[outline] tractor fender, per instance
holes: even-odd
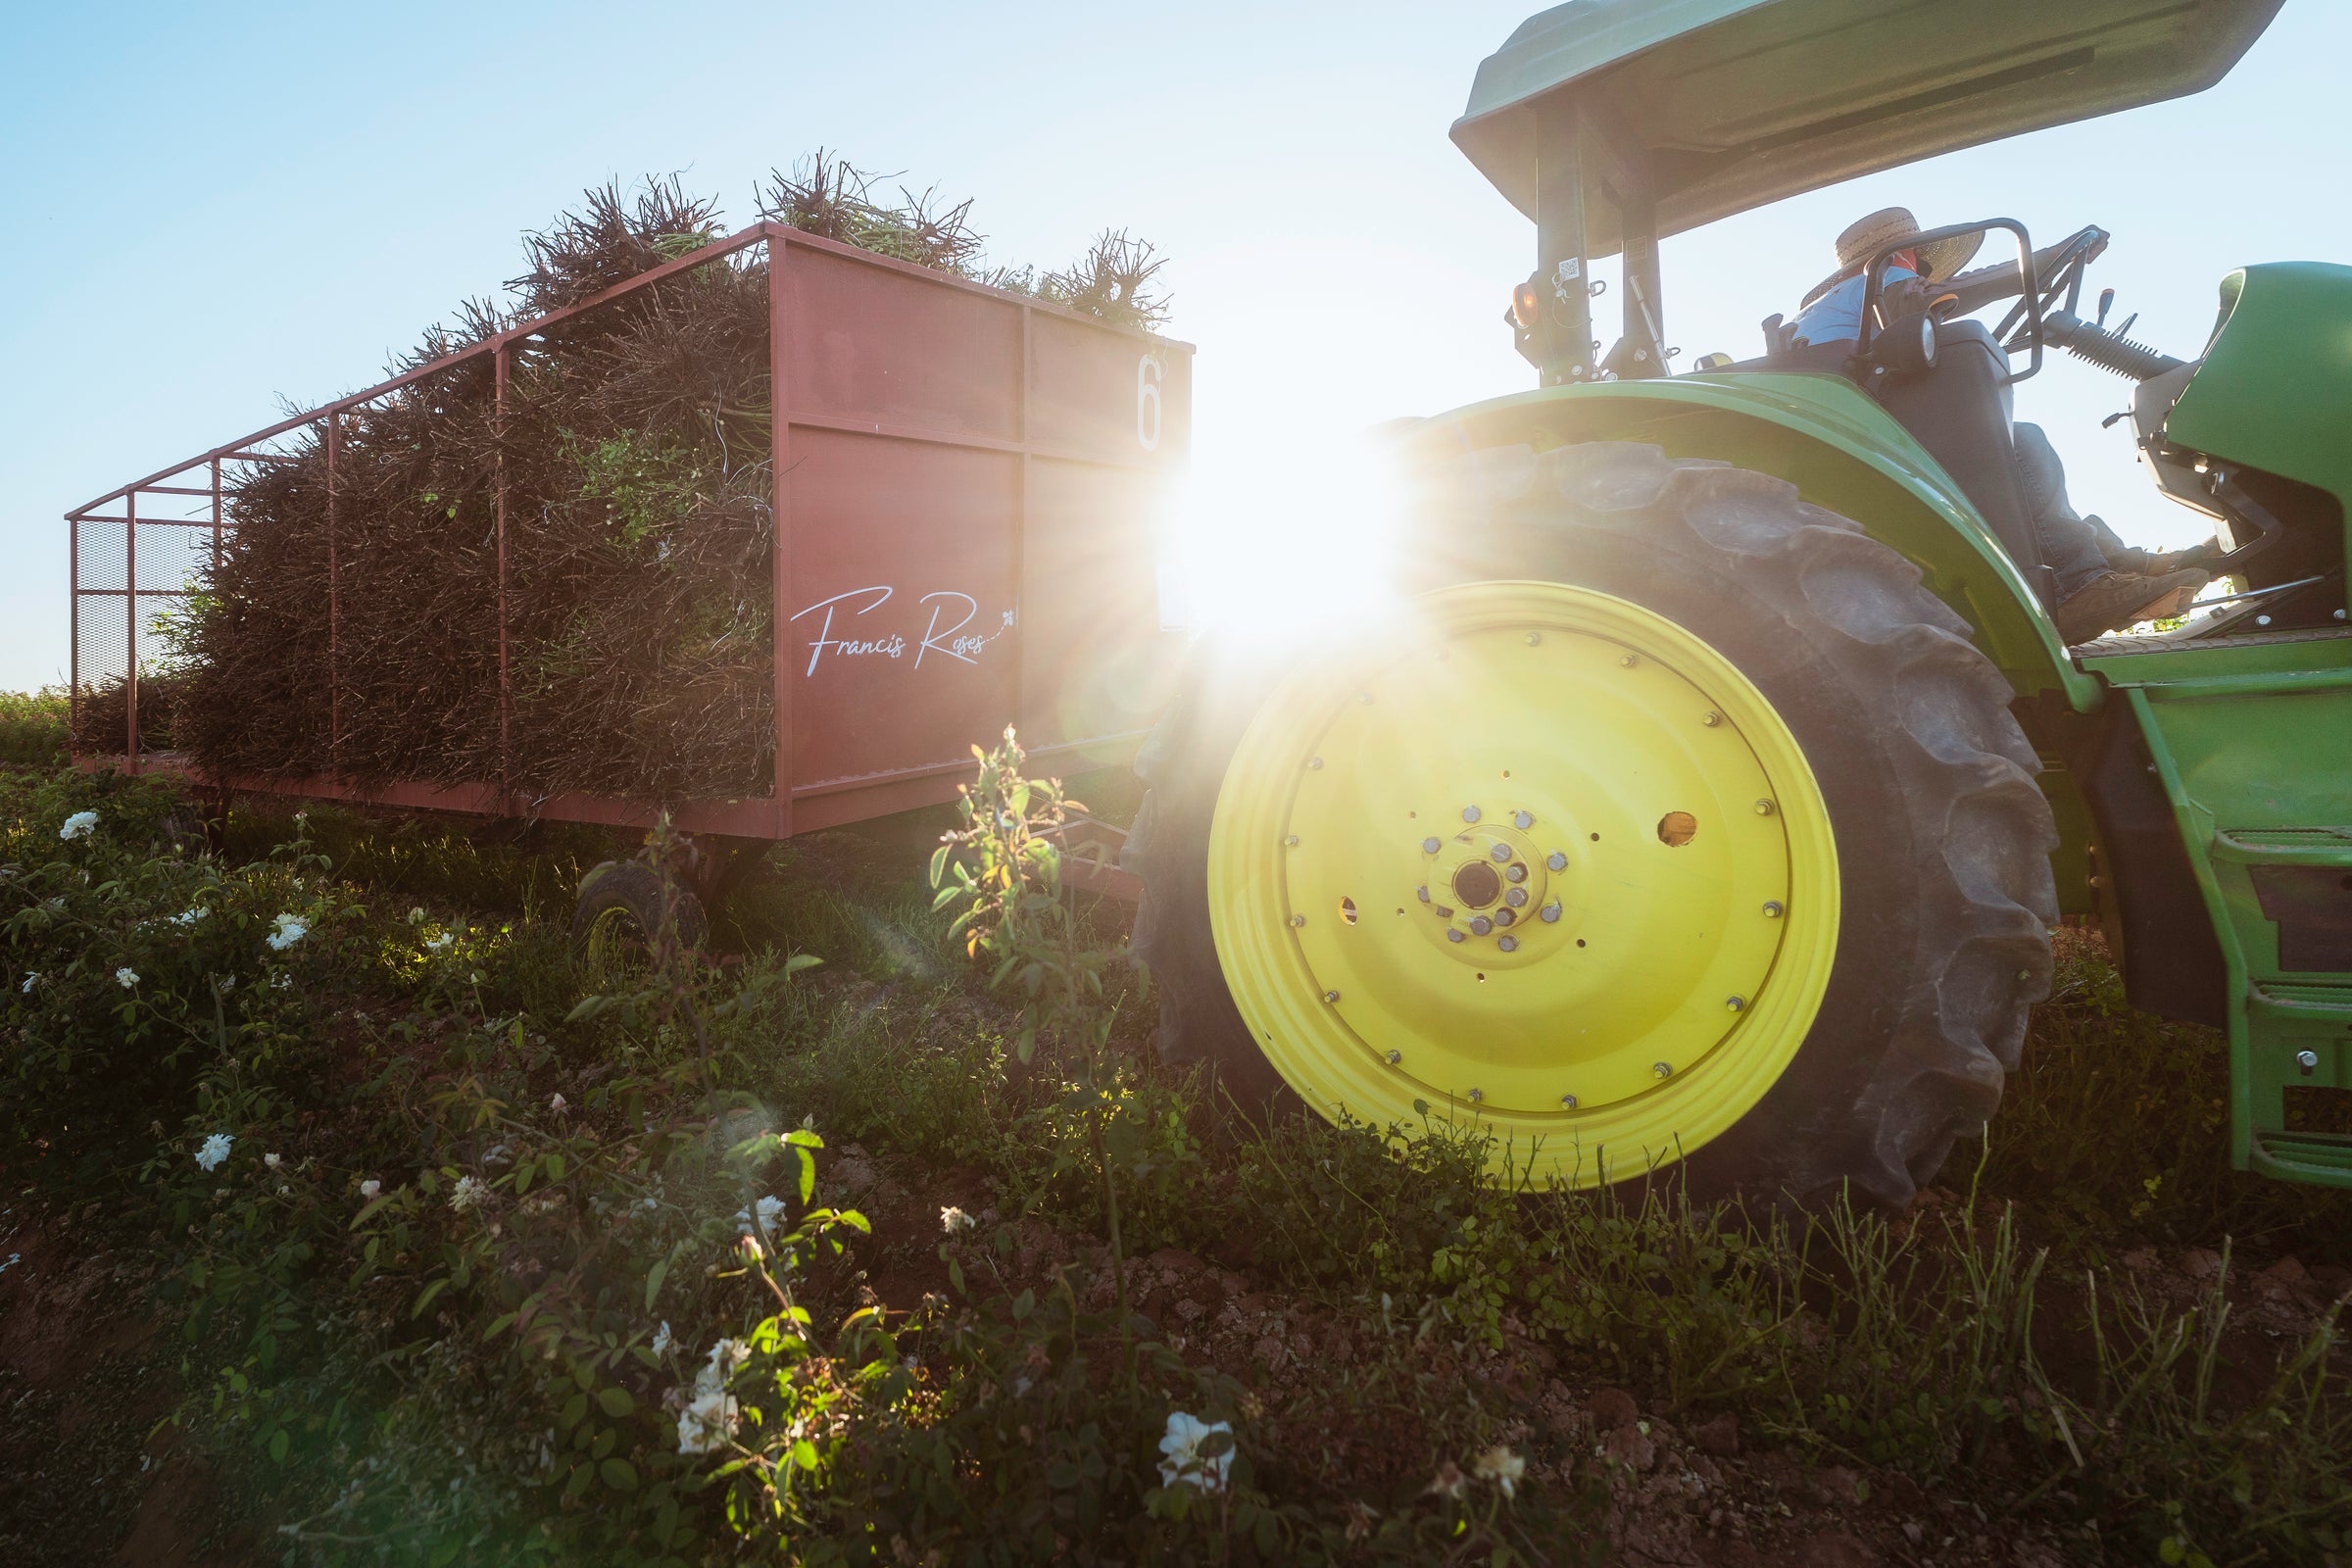
[[[1875,401],[1841,376],[1791,372],[1727,372],[1548,388],[1474,404],[1421,422],[1403,444],[1410,459],[1436,461],[1480,448],[1525,444],[1540,450],[1584,441],[1629,441],[1655,444],[1671,459],[1713,459],[1782,478],[1795,486],[1801,499],[1848,517],[1920,567],[1924,585],[1969,622],[1978,644],[2024,701],[2088,713],[2100,708],[2103,686],[2076,666],[2025,579],[1980,513],[1923,446]]]

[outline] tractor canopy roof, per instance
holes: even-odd
[[[1581,123],[1605,137],[1615,158],[1586,158],[1586,254],[1612,255],[1621,245],[1617,210],[1631,193],[1603,187],[1607,175],[1647,181],[1661,235],[1936,153],[2199,91],[2223,77],[2270,22],[2283,0],[1571,0],[1530,18],[1481,67],[1452,139],[1519,210],[1536,217],[1539,152],[1562,125]]]

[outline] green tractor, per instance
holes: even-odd
[[[2286,1180],[2352,1187],[2352,1136],[2307,1131],[2297,1093],[2352,1088],[2352,631],[2346,621],[2347,507],[2352,507],[2352,269],[2304,262],[2247,267],[2223,280],[2218,324],[2195,358],[2172,359],[2078,313],[2084,270],[2107,239],[2093,227],[2040,252],[2010,219],[1892,238],[1870,259],[1860,335],[1830,358],[1771,331],[1764,358],[1674,372],[1661,320],[1659,237],[1778,199],[1933,154],[2199,90],[2220,78],[2269,24],[2278,0],[1999,0],[1921,11],[1849,0],[1577,0],[1533,17],[1483,66],[1454,141],[1537,227],[1538,266],[1509,314],[1542,386],[1417,423],[1401,438],[1412,501],[1396,575],[1405,607],[1335,644],[1276,661],[1207,642],[1137,767],[1149,789],[1126,858],[1146,881],[1135,945],[1162,985],[1162,1054],[1214,1064],[1236,1098],[1386,1123],[1431,1113],[1491,1129],[1497,1178],[1591,1187],[1669,1172],[1699,1190],[1904,1202],[1994,1110],[2052,969],[2051,932],[2063,915],[2097,916],[2137,1007],[2227,1033],[2235,1163]],[[2174,627],[2066,646],[2018,474],[2008,387],[2063,349],[2128,378],[2140,453],[2166,494],[2213,517],[2230,591]],[[1976,230],[2005,254],[2009,319],[1991,329],[1942,302],[1881,323],[1890,255]],[[1591,320],[1590,263],[1622,253],[1622,330],[1604,352]]]

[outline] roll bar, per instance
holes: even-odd
[[[1895,253],[1921,245],[1999,228],[2014,234],[2019,248],[2017,267],[2022,288],[2020,308],[2025,314],[2025,338],[2031,349],[2030,365],[2024,371],[2010,373],[2005,384],[2013,384],[2038,373],[2043,362],[2043,327],[2036,263],[2030,235],[2024,224],[2013,219],[1995,218],[1915,233],[1880,247],[1865,266],[1865,289],[1853,358],[1856,363],[1865,360],[1870,350],[1874,320],[1882,298],[1884,266]]]

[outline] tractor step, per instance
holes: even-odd
[[[2229,829],[2216,832],[2211,850],[2215,858],[2251,865],[2330,867],[2352,870],[2352,828],[2322,826],[2263,829]]]
[[[2352,1029],[2352,985],[2302,983],[2267,980],[2250,985],[2248,1010],[2253,1019],[2285,1023],[2339,1024]]]
[[[2295,1133],[2258,1130],[2254,1135],[2251,1164],[2254,1171],[2271,1177],[2331,1187],[2352,1188],[2352,1134]]]

